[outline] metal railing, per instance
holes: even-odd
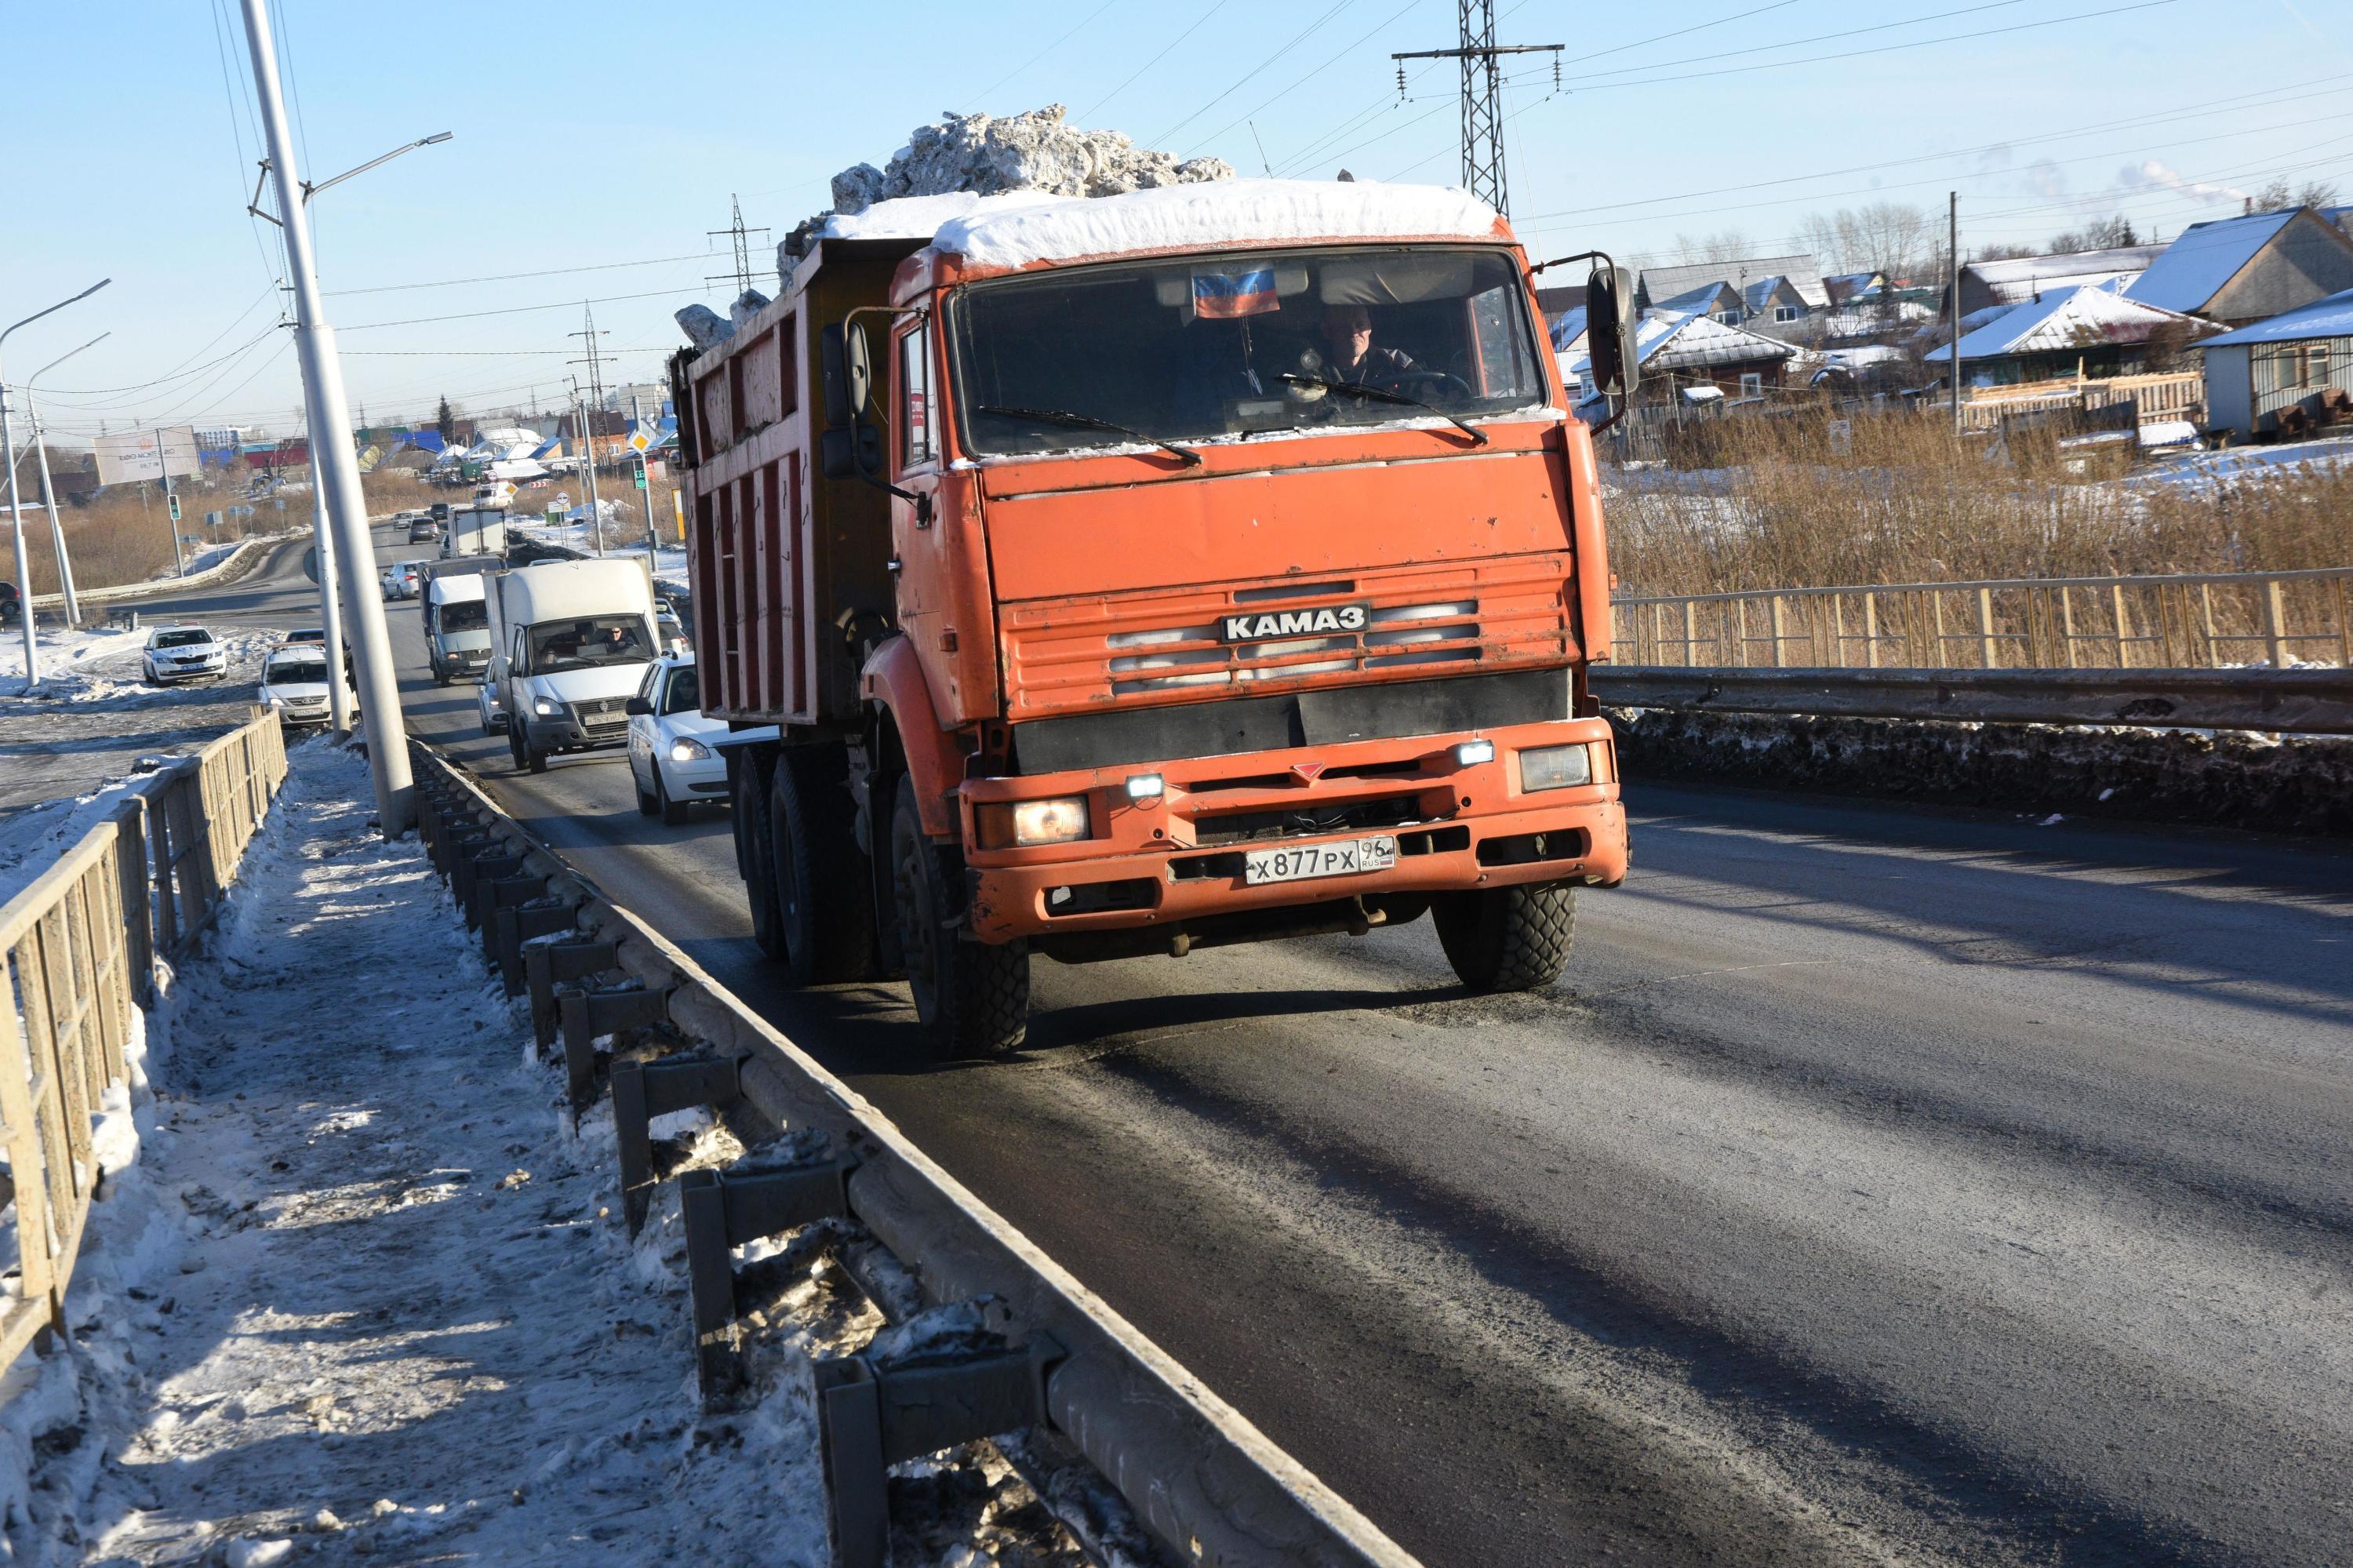
[[[64,1303],[99,1171],[93,1146],[93,1118],[107,1089],[125,1082],[133,1009],[153,997],[155,958],[184,953],[211,918],[287,769],[280,722],[265,715],[162,770],[33,883],[0,906],[0,1146],[8,1160],[0,1195],[9,1204],[0,1235],[16,1252],[15,1277],[0,1280],[0,1369],[45,1330],[62,1327]]]
[[[2304,662],[2353,667],[2353,621],[2348,621],[2351,567],[2282,572],[1976,581],[1802,588],[1674,597],[1626,597],[1613,602],[1613,660],[1621,666],[1747,669],[2229,669],[2263,663],[2275,670]]]

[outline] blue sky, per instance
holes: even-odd
[[[322,179],[423,133],[456,134],[321,196],[313,207],[322,275],[353,399],[373,418],[425,412],[443,391],[472,409],[559,397],[588,298],[621,376],[649,378],[678,337],[670,312],[697,298],[724,309],[723,240],[732,192],[775,238],[825,204],[829,174],[861,159],[881,164],[912,128],[948,109],[1011,112],[1061,101],[1079,122],[1256,172],[1453,183],[1460,175],[1452,66],[1414,65],[1402,105],[1389,53],[1452,43],[1450,0],[1103,0],[953,5],[622,5],[280,0],[310,178]],[[1698,0],[1674,8],[1504,0],[1501,41],[1566,44],[1559,93],[1542,58],[1513,61],[1508,144],[1514,217],[1533,254],[1672,252],[1678,236],[1736,230],[1770,252],[1811,212],[1883,198],[1936,207],[1960,188],[1965,243],[2033,241],[2110,210],[2170,235],[2277,175],[2333,180],[2353,196],[2353,32],[2343,0],[1902,0],[1887,9],[1819,0]],[[277,312],[275,231],[242,215],[254,174],[244,39],[236,0],[81,0],[8,8],[9,89],[0,111],[16,227],[0,264],[0,323],[111,275],[111,288],[11,339],[6,369],[15,381],[101,330],[112,336],[44,379],[51,423],[69,436],[146,419],[297,426],[298,383]],[[772,247],[754,252],[772,292]]]

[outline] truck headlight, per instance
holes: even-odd
[[[1592,781],[1593,773],[1589,750],[1584,743],[1517,751],[1522,791],[1532,792],[1585,785]]]
[[[976,819],[984,848],[1032,847],[1073,842],[1090,835],[1090,821],[1087,801],[1083,796],[985,805],[979,809]]]
[[[544,697],[537,697],[533,700],[532,710],[536,716],[552,717],[560,715],[562,709],[559,704]]]
[[[674,741],[670,750],[670,756],[674,762],[684,763],[707,759],[712,755],[709,747],[693,738],[682,736]]]

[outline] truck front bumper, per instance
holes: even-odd
[[[958,791],[968,870],[968,933],[985,942],[1153,927],[1339,901],[1405,906],[1430,894],[1559,880],[1615,886],[1628,871],[1628,841],[1609,722],[1595,717],[1453,735],[967,782]],[[1250,885],[1243,860],[1249,851],[1339,842],[1380,835],[1396,839],[1396,863],[1380,871]],[[993,805],[1070,796],[1086,799],[1091,837],[1053,846],[987,849],[980,828]],[[1557,789],[1523,789],[1519,753],[1582,745],[1591,759],[1590,781]],[[1128,779],[1156,774],[1164,792],[1143,801],[1130,798]],[[1456,749],[1465,742],[1493,744],[1492,760],[1461,762]]]

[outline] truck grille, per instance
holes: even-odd
[[[1166,591],[1083,601],[1037,602],[1007,607],[1005,640],[1011,709],[1019,717],[1128,698],[1197,700],[1261,690],[1266,683],[1332,684],[1366,673],[1419,666],[1438,676],[1538,661],[1556,662],[1566,655],[1565,556],[1547,556],[1283,586]],[[1229,642],[1220,640],[1222,619],[1229,613],[1307,611],[1365,605],[1362,629],[1317,630]]]
[[[626,727],[626,698],[613,697],[584,701],[574,705],[575,715],[583,731],[596,733],[617,732]]]

